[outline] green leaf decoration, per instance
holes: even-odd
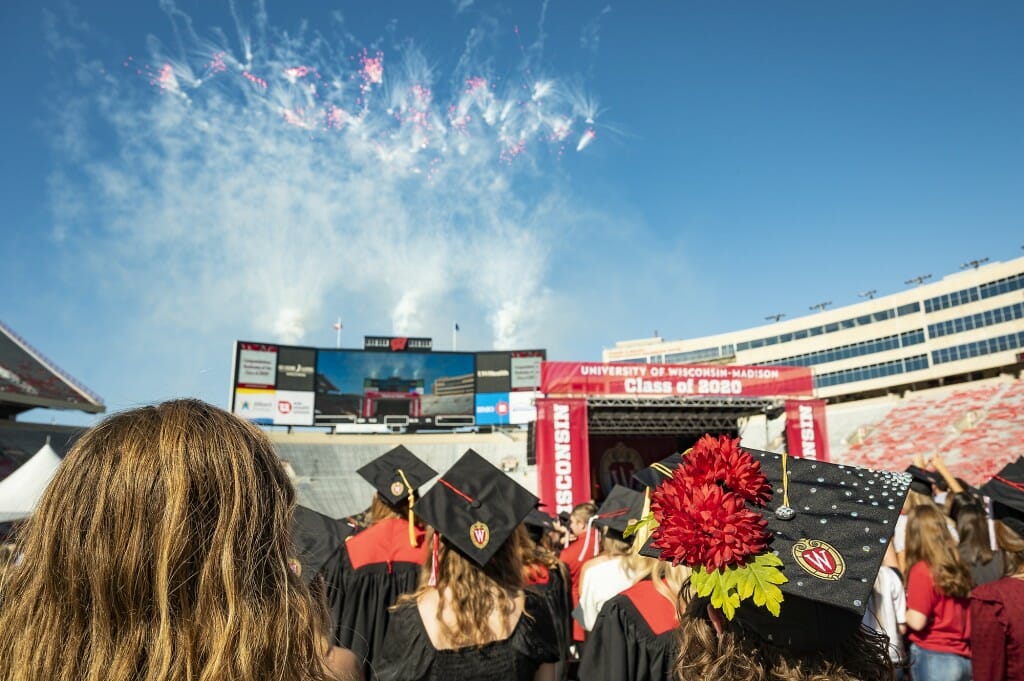
[[[778,585],[786,583],[788,579],[779,568],[783,565],[781,559],[772,553],[768,552],[757,556],[742,567],[732,566],[708,573],[704,567],[695,568],[691,576],[691,583],[699,597],[710,597],[712,605],[721,611],[731,621],[742,600],[753,598],[755,605],[767,608],[775,617],[779,617],[784,596]]]
[[[623,538],[628,538],[638,532],[643,528],[647,528],[651,533],[658,525],[658,524],[654,517],[653,513],[649,513],[632,525],[628,526],[623,533]]]
[[[776,586],[789,581],[779,569],[783,562],[776,556],[770,552],[759,555],[752,561],[748,562],[746,566],[737,570],[737,586],[739,593],[739,598],[743,600],[753,597],[755,605],[767,608],[774,616],[779,617],[783,598],[782,591]]]
[[[731,620],[740,604],[740,598],[736,590],[736,574],[737,570],[733,567],[707,572],[705,568],[701,567],[691,573],[691,582],[700,597],[710,597],[711,605],[723,612],[727,619]]]

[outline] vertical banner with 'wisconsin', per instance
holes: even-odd
[[[788,452],[792,456],[821,461],[829,462],[829,450],[826,420],[826,400],[791,400],[785,402]]]
[[[591,499],[586,399],[541,398],[536,400],[537,417],[535,425],[535,448],[538,479],[538,494],[546,512],[556,515],[562,512],[571,512],[574,505],[585,502]]]

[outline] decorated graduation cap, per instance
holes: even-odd
[[[1024,457],[1020,457],[1014,462],[1007,464],[991,479],[981,487],[981,492],[991,499],[993,508],[993,517],[1002,522],[1020,536],[1024,538]]]
[[[697,443],[667,483],[652,492],[652,515],[658,524],[642,553],[692,568],[691,584],[698,597],[706,598],[730,620],[774,644],[798,650],[815,650],[836,646],[858,629],[910,483],[910,475],[877,471],[740,448],[738,439],[706,436]]]
[[[409,539],[412,546],[417,544],[415,532],[413,508],[417,488],[437,475],[435,471],[413,454],[406,447],[399,445],[360,468],[356,471],[373,486],[381,497],[391,505],[396,505],[407,499],[408,509]]]
[[[416,504],[417,514],[461,552],[480,566],[485,565],[537,504],[538,499],[470,448],[458,460]]]
[[[310,583],[340,547],[344,537],[340,531],[337,521],[325,515],[303,506],[295,506],[291,524],[292,544],[296,559],[300,567],[300,574],[306,583]]]

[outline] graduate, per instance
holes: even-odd
[[[522,523],[520,545],[526,586],[540,595],[548,607],[555,628],[560,659],[556,666],[556,679],[565,679],[568,672],[566,663],[569,657],[569,646],[571,642],[571,614],[572,608],[568,569],[550,549],[545,546],[544,538],[554,529],[554,519],[537,509],[532,509]]]
[[[419,589],[400,599],[394,611],[377,667],[379,681],[555,681],[555,664],[559,659],[554,628],[546,604],[535,592],[524,588],[520,524],[538,499],[472,450],[468,450],[417,503],[417,512],[434,530],[429,558],[424,564]]]
[[[579,672],[580,678],[592,681],[664,681],[670,677],[677,653],[677,597],[689,575],[689,569],[684,566],[673,566],[656,558],[636,554],[646,540],[646,533],[638,532],[632,536],[634,553],[625,560],[629,576],[635,583],[606,602],[602,606],[584,647]],[[671,477],[673,470],[680,464],[680,454],[672,456],[634,474],[634,486],[644,490],[644,516],[649,506],[650,490]]]
[[[909,474],[881,472],[741,448],[738,439],[707,437],[685,457],[671,479],[652,492],[652,516],[658,524],[644,550],[666,561],[691,567],[690,589],[682,594],[679,652],[672,679],[730,681],[745,679],[829,679],[833,681],[892,681],[894,668],[888,653],[888,637],[862,626],[865,609],[910,483]]]
[[[380,651],[388,625],[389,609],[401,595],[415,590],[420,568],[427,554],[425,532],[415,521],[413,506],[420,487],[438,474],[401,444],[356,471],[376,488],[369,514],[371,525],[346,540],[339,553],[339,566],[328,583],[328,598],[334,626],[335,644],[351,650],[362,662],[364,679],[374,679],[373,664]]]
[[[643,509],[643,495],[625,486],[616,485],[602,504],[592,522],[603,531],[602,552],[584,564],[580,574],[579,618],[585,630],[591,631],[602,607],[609,599],[635,584],[638,579],[632,546],[633,537],[625,538],[626,529],[640,521]]]

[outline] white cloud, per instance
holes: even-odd
[[[524,101],[516,78],[493,79],[489,59],[475,56],[480,42],[471,36],[455,74],[437,74],[413,45],[388,55],[322,36],[287,35],[258,20],[236,52],[226,43],[197,37],[187,17],[165,1],[183,48],[173,55],[154,38],[148,58],[139,58],[121,72],[77,84],[53,141],[65,160],[50,179],[57,233],[117,295],[126,323],[136,329],[175,329],[199,336],[234,337],[249,333],[286,342],[309,341],[309,327],[332,319],[341,302],[401,334],[427,333],[459,319],[469,329],[473,318],[487,321],[492,346],[510,347],[542,343],[552,323],[548,285],[551,235],[571,228],[579,218],[558,181],[557,158],[583,134],[595,108],[575,90],[546,79],[544,101]],[[52,38],[55,46],[79,44]],[[102,129],[103,146],[92,139]]]

